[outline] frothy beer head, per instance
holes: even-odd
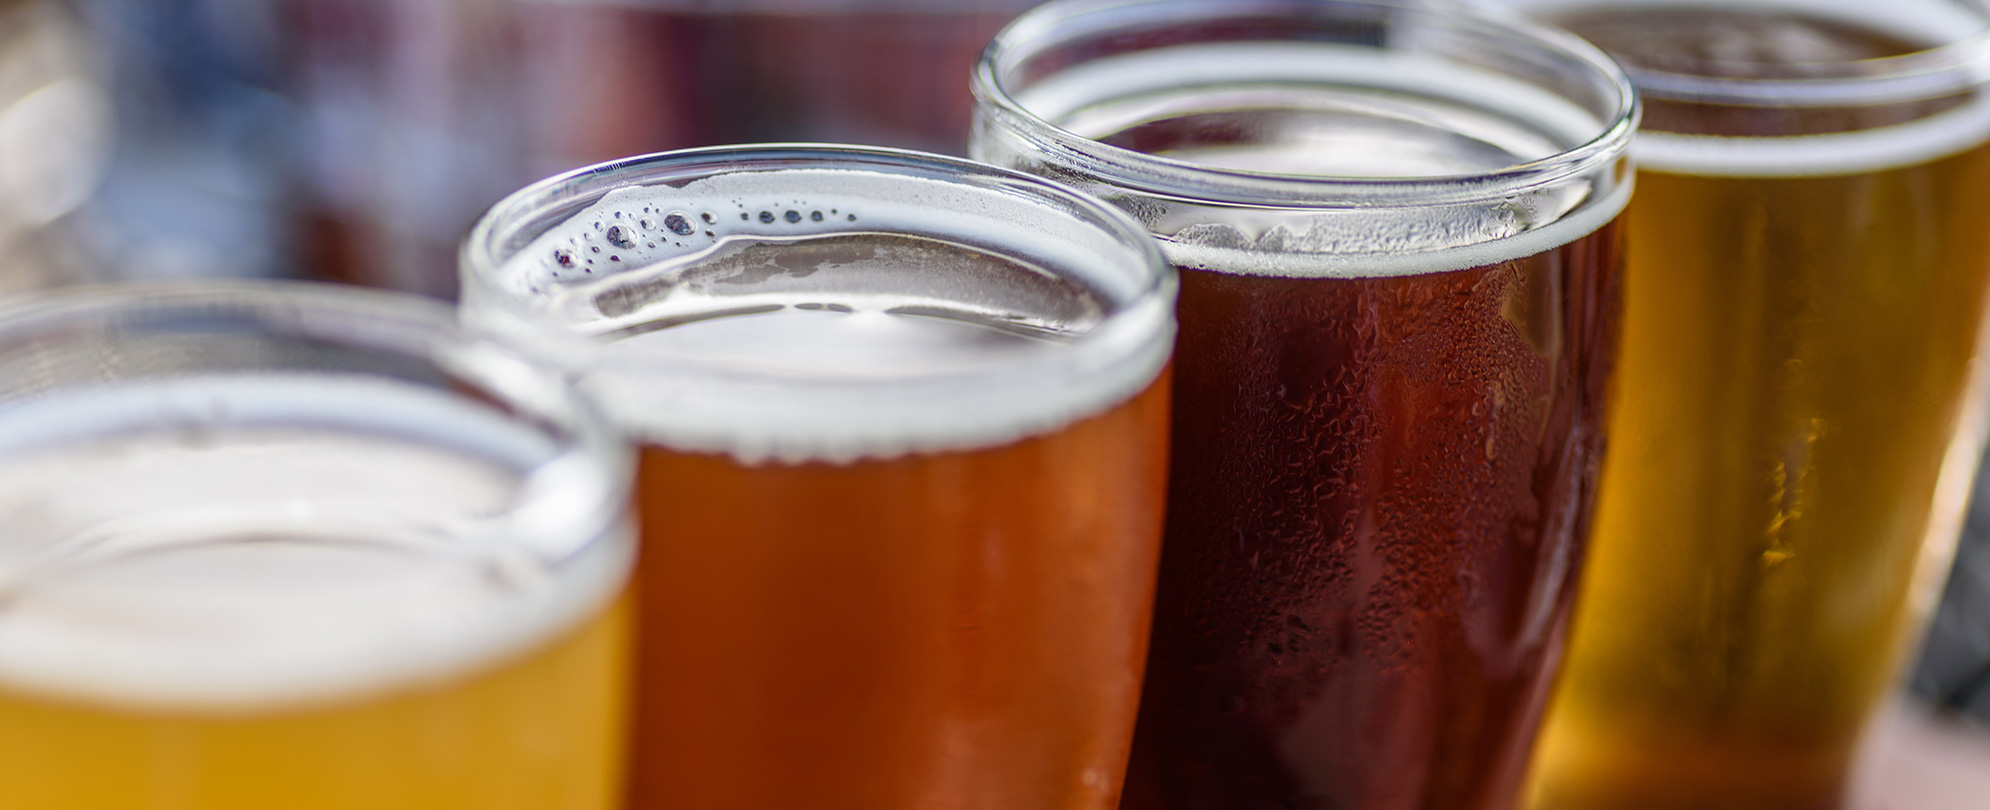
[[[979,158],[1064,179],[1122,206],[1146,223],[1178,266],[1237,274],[1316,278],[1393,276],[1463,269],[1539,254],[1595,231],[1619,212],[1631,191],[1624,155],[1637,109],[1622,74],[1593,48],[1553,32],[1383,4],[1271,2],[1252,6],[1184,0],[1132,4],[1078,0],[1050,4],[1019,20],[996,39],[974,78],[980,116],[972,152]]]
[[[0,689],[58,700],[176,713],[245,713],[287,710],[461,678],[535,648],[597,610],[619,589],[632,548],[620,526],[627,462],[601,423],[569,397],[557,376],[455,332],[445,311],[371,294],[264,285],[205,285],[63,295],[12,307],[0,320],[0,551]]]
[[[569,359],[627,430],[672,449],[729,454],[744,461],[841,461],[996,445],[1050,431],[1110,408],[1147,386],[1165,364],[1172,338],[1173,280],[1144,234],[1117,212],[1043,181],[960,161],[912,153],[827,147],[764,147],[671,153],[588,169],[529,188],[501,204],[478,225],[465,249],[465,313],[470,319],[574,339]]]

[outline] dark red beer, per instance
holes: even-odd
[[[1590,523],[1617,342],[1622,244],[1617,218],[1631,195],[1626,151],[1637,115],[1627,78],[1598,51],[1569,36],[1465,15],[1354,1],[1061,0],[1026,14],[999,35],[977,72],[974,156],[1072,182],[1135,214],[1182,273],[1168,513],[1147,675],[1121,810],[1506,810],[1514,805],[1559,656]]]
[[[1480,268],[1384,278],[1281,278],[1184,269],[1176,366],[1173,469],[1155,628],[1124,808],[1508,807],[1516,789],[1550,683],[1588,524],[1602,448],[1603,407],[1617,332],[1619,233],[1615,223],[1546,253]]]

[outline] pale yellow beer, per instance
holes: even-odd
[[[0,806],[10,810],[606,810],[620,803],[628,657],[626,584],[634,542],[624,522],[629,468],[627,452],[557,374],[456,330],[447,308],[380,294],[287,285],[199,285],[63,294],[0,309]]]
[[[1990,100],[1968,80],[1891,100],[1862,79],[1812,75],[1854,61],[1869,75],[1944,40],[1941,33],[1983,29],[1922,2],[1887,8],[1816,2],[1816,14],[1738,7],[1676,9],[1560,3],[1551,17],[1623,58],[1648,94],[1637,195],[1630,206],[1623,351],[1594,543],[1578,602],[1568,660],[1536,754],[1530,801],[1537,810],[1840,807],[1852,750],[1921,624],[1916,605],[1951,547],[1976,444],[1980,334],[1990,273],[1990,146]],[[1796,94],[1837,82],[1837,104],[1712,103],[1735,86],[1705,78],[1797,83]],[[1983,58],[1980,40],[1933,56],[1965,61]]]

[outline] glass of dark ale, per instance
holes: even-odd
[[[235,810],[618,810],[622,806],[631,610],[626,596],[636,549],[627,503],[634,459],[605,416],[574,390],[563,370],[461,328],[449,306],[410,296],[298,283],[204,282],[79,288],[0,302],[0,805],[12,810],[105,810],[170,807]]]
[[[1647,106],[1637,148],[1639,197],[1630,207],[1623,359],[1591,567],[1581,593],[1565,676],[1553,699],[1529,792],[1540,809],[1736,807],[1788,810],[1841,807],[1858,741],[1920,634],[1951,557],[1981,444],[1982,329],[1990,259],[1990,10],[1975,2],[1794,0],[1785,2],[1498,2],[1586,36],[1624,63]]]
[[[1553,675],[1591,520],[1617,336],[1622,209],[1633,190],[1626,153],[1638,111],[1626,78],[1604,55],[1571,36],[1522,23],[1364,2],[1181,0],[1051,3],[1020,18],[995,39],[974,77],[979,106],[972,155],[1058,179],[1111,201],[1144,223],[1182,276],[1168,515],[1152,645],[1123,808],[1494,809],[1512,807]]]
[[[553,178],[502,201],[474,230],[464,249],[463,312],[469,321],[538,337],[643,445],[636,499],[645,528],[640,559],[633,807],[883,809],[1044,807],[1107,810],[1116,804],[1132,734],[1161,540],[1176,277],[1145,232],[1119,210],[1028,174],[907,151],[819,146],[760,146],[693,150],[634,158]]]

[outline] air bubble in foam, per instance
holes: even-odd
[[[135,384],[11,403],[0,411],[0,627],[0,688],[71,700],[154,710],[234,713],[285,710],[463,676],[543,645],[600,609],[627,574],[629,539],[566,538],[547,548],[504,541],[506,509],[534,499],[536,477],[558,471],[546,440],[490,412],[432,391],[379,382],[300,375],[265,379],[213,378]]]
[[[997,445],[1052,431],[1129,399],[1156,378],[1172,347],[1172,285],[1159,281],[1141,255],[1090,223],[1007,192],[917,177],[849,169],[792,169],[723,174],[683,185],[620,188],[536,239],[493,274],[466,287],[465,317],[532,331],[551,323],[570,333],[610,336],[591,349],[583,381],[627,428],[648,440],[683,450],[727,453],[747,462],[847,461]],[[622,266],[595,278],[560,276],[552,255],[584,240],[594,222],[647,206],[662,210],[738,209],[742,217],[670,244],[627,251]],[[920,259],[819,264],[807,251],[844,250],[839,234],[888,238],[894,233],[928,240],[928,258],[955,259],[976,251],[1012,266],[1017,285],[978,289],[963,275],[943,275]],[[1106,316],[1039,329],[1043,315],[1015,293],[1034,284],[1063,285],[1099,302]],[[699,352],[650,333],[720,315],[739,320],[697,329],[742,329],[701,363]],[[794,258],[698,281],[702,262],[754,243]],[[944,361],[912,362],[905,356],[937,320],[950,322]],[[914,295],[894,286],[893,273],[958,282],[927,284]],[[816,363],[795,363],[795,351],[829,352],[834,343],[845,354]],[[786,349],[771,337],[763,354],[741,341],[778,332],[794,338]],[[862,281],[857,288],[824,287],[825,279]],[[970,333],[985,335],[985,351],[954,351],[977,344]],[[515,300],[498,306],[490,293]]]

